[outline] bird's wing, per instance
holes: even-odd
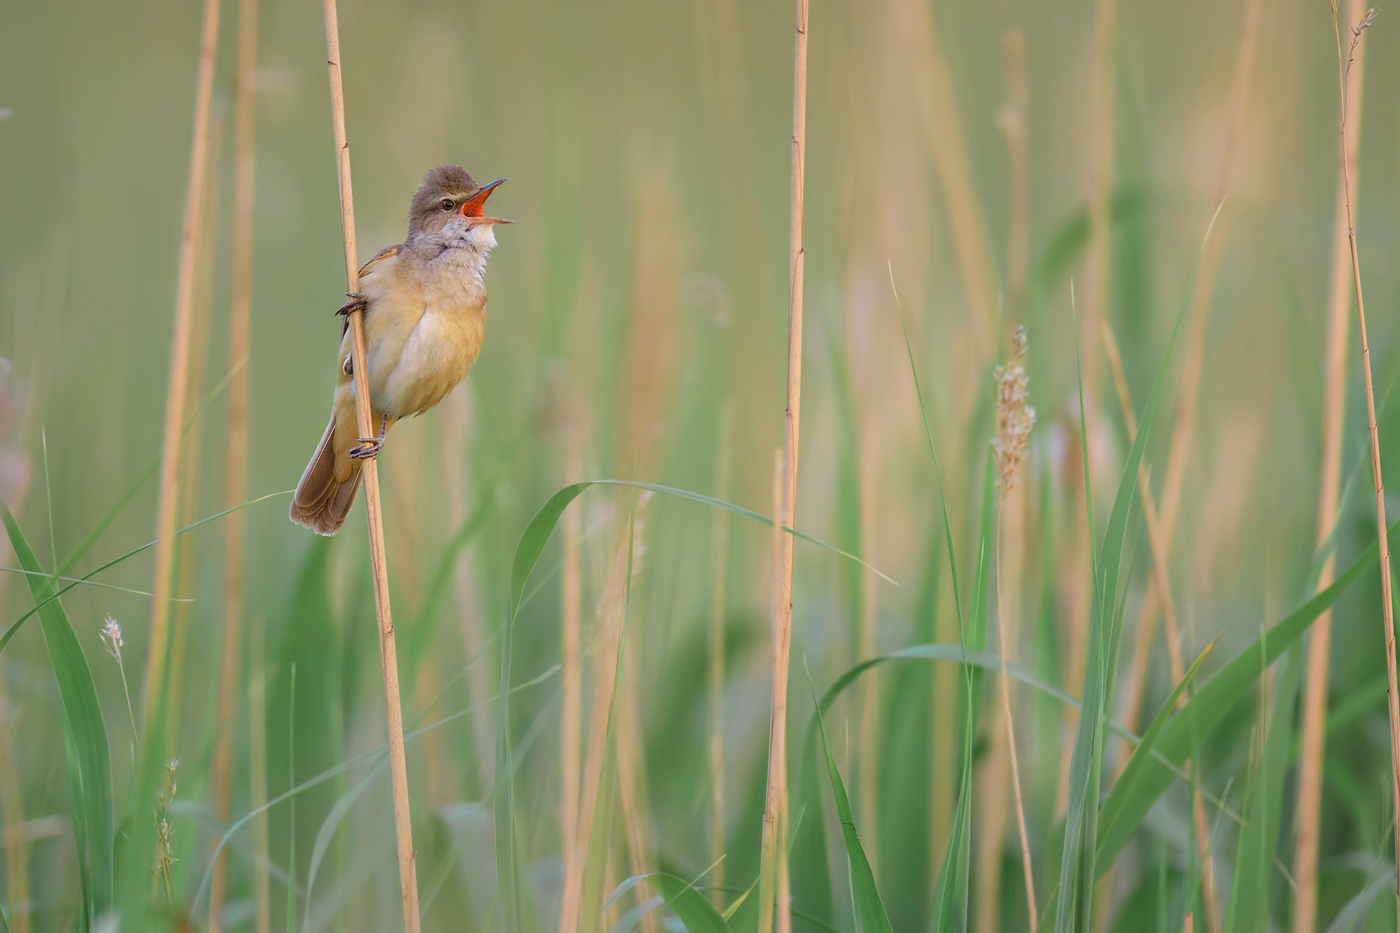
[[[358,272],[359,277],[362,278],[372,273],[372,268],[377,263],[384,259],[395,256],[402,252],[403,248],[403,244],[399,244],[383,249],[363,265]]]
[[[386,259],[399,255],[403,249],[403,244],[398,244],[383,249],[363,265],[358,272],[358,278],[362,280],[377,273],[376,266]],[[349,319],[347,315],[342,327],[342,339],[348,330],[349,324]]]

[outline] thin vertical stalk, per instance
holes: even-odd
[[[1138,481],[1152,560],[1151,586],[1145,595],[1134,651],[1134,665],[1125,702],[1125,716],[1134,729],[1139,715],[1150,643],[1152,608],[1158,603],[1162,610],[1169,672],[1173,683],[1180,683],[1184,676],[1181,642],[1167,568],[1168,538],[1162,524],[1145,469],[1139,466]],[[1218,896],[1215,885],[1210,829],[1200,788],[1192,787],[1192,814],[1195,841],[1202,868],[1202,882],[1207,928],[1214,933],[1222,930]],[[1105,320],[1100,327],[1129,437],[1137,434],[1137,424],[1117,343]],[[1126,766],[1129,756],[1126,746],[1119,757],[1118,770]],[[1189,698],[1184,692],[1178,697],[1177,708],[1183,707]]]
[[[1397,689],[1397,670],[1390,556],[1374,393],[1350,181],[1346,155],[1346,105],[1348,72],[1365,29],[1371,25],[1374,8],[1351,30],[1352,37],[1348,53],[1344,58],[1335,0],[1332,9],[1338,57],[1341,122],[1339,129],[1343,162],[1343,199],[1346,206],[1348,240],[1356,302],[1375,494],[1388,691],[1388,702],[1392,768],[1392,813],[1400,798],[1400,693]],[[1400,916],[1400,832],[1395,832],[1394,839],[1397,872],[1396,907]]]
[[[790,237],[790,290],[788,314],[788,367],[785,427],[782,525],[791,528],[795,525],[800,420],[804,251],[803,246],[808,0],[797,0],[797,19],[795,31],[793,128],[791,158]],[[793,537],[782,534],[775,577],[776,608],[774,634],[772,702],[770,716],[769,755],[761,851],[759,915],[759,933],[772,933],[782,826],[781,816],[786,799],[786,708],[792,608]]]
[[[725,801],[723,695],[725,676],[725,612],[728,526],[726,510],[716,509],[714,513],[713,548],[713,580],[708,668],[708,684],[710,721],[709,754],[711,797],[710,804],[710,856],[712,885],[718,890],[724,887],[723,856],[725,851],[724,822]],[[727,401],[721,419],[716,468],[715,496],[722,501],[728,501],[733,421],[733,403]],[[723,891],[717,890],[712,895],[717,907],[723,907]]]
[[[1032,864],[1021,784],[1012,709],[1010,678],[1005,671],[1012,642],[1007,623],[1007,606],[1008,590],[1003,575],[1002,525],[1008,503],[1015,501],[1013,508],[1020,508],[1019,499],[1013,500],[1012,493],[1003,494],[996,524],[997,604],[998,637],[1002,663],[1001,694],[1005,729],[1006,747],[1008,753],[1015,811],[1022,858],[1024,880],[1030,930],[1037,930],[1039,925]],[[1012,579],[1012,586],[1017,585],[1020,581]]]
[[[1355,52],[1356,77],[1349,81],[1344,117],[1352,132],[1344,140],[1342,163],[1337,170],[1332,259],[1327,308],[1327,328],[1321,414],[1321,455],[1315,536],[1316,548],[1322,549],[1336,525],[1341,466],[1342,433],[1345,421],[1346,379],[1351,288],[1347,186],[1359,187],[1357,167],[1361,126],[1364,73],[1364,45]],[[1316,926],[1319,840],[1323,761],[1325,743],[1331,622],[1331,610],[1321,614],[1309,631],[1302,707],[1297,799],[1294,818],[1297,831],[1293,865],[1295,883],[1292,916],[1292,933],[1314,933]],[[1319,590],[1331,584],[1334,575],[1335,554],[1327,555],[1317,582]],[[1364,12],[1364,0],[1347,0],[1345,15],[1347,22],[1360,22]]]
[[[10,906],[9,927],[11,933],[31,933],[30,894],[28,876],[28,842],[24,824],[18,769],[20,758],[13,742],[17,717],[10,712],[8,699],[4,691],[0,691],[0,750],[4,760],[0,767],[0,824],[3,828],[0,844],[4,849],[6,868],[6,894]]]
[[[267,777],[265,707],[264,626],[261,618],[254,618],[249,628],[248,663],[250,673],[249,700],[249,736],[250,804],[255,814],[253,824],[254,862],[254,895],[256,912],[256,933],[270,933],[271,895],[269,863],[270,843],[267,809]]]
[[[860,696],[860,726],[858,736],[858,783],[861,837],[872,871],[878,875],[879,754],[881,726],[879,680],[874,677],[863,678]],[[867,436],[859,442],[860,555],[868,563],[874,563],[872,543],[875,505],[875,460],[871,440]],[[858,662],[875,656],[877,648],[876,623],[877,600],[873,574],[866,568],[861,568],[864,584],[861,589],[861,599],[857,656],[854,660]]]
[[[1028,266],[1028,223],[1029,183],[1028,160],[1028,118],[1029,96],[1025,34],[1018,29],[1012,29],[1002,36],[1007,68],[1007,102],[998,110],[997,122],[1006,140],[1009,166],[1008,182],[1007,259],[1007,318],[1014,324],[1020,324]]]
[[[169,599],[172,583],[178,501],[179,456],[188,374],[192,311],[197,262],[200,219],[207,165],[209,120],[216,58],[220,0],[205,0],[203,9],[190,158],[178,256],[174,315],[159,482],[155,534],[152,609],[148,647],[144,720],[148,737],[153,719],[164,700],[171,603]]]
[[[560,817],[564,859],[566,904],[570,899],[567,895],[570,883],[581,879],[583,868],[582,854],[578,845],[580,798],[580,772],[582,672],[581,625],[581,534],[579,505],[575,501],[565,511],[563,517],[563,551],[561,625],[561,654],[563,689],[561,720],[562,795]],[[565,455],[565,483],[571,484],[581,481],[582,471],[580,444],[574,424],[569,424]],[[560,912],[560,933],[574,933],[573,928],[565,925],[568,918],[565,911]]]
[[[221,100],[214,108],[209,131],[209,147],[216,165],[206,184],[201,209],[195,292],[191,314],[191,330],[186,409],[195,409],[202,397],[207,368],[213,283],[214,250],[217,240],[220,179],[217,163],[224,135],[224,107]],[[166,696],[177,703],[181,699],[191,604],[190,595],[195,557],[192,538],[185,536],[176,543],[175,554],[174,595],[181,598],[174,610],[171,628]],[[178,474],[178,524],[183,527],[193,522],[199,506],[203,426],[201,422],[186,436]],[[165,743],[168,748],[176,749],[179,735],[180,718],[177,714],[165,717]]]
[[[1114,144],[1115,109],[1115,49],[1116,0],[1095,0],[1089,167],[1089,227],[1090,239],[1084,274],[1084,295],[1080,344],[1092,348],[1097,321],[1108,315],[1111,252],[1110,245],[1111,199],[1115,173]],[[1097,387],[1097,354],[1090,351],[1085,354],[1083,379],[1089,404],[1093,404]],[[1087,430],[1091,430],[1093,421],[1086,411],[1083,418]],[[1086,624],[1076,619],[1075,624]]]
[[[362,462],[371,559],[390,752],[390,764],[403,917],[405,933],[419,933],[419,915],[415,857],[413,845],[395,639],[391,614],[377,460],[369,457]],[[358,270],[349,151],[346,133],[336,0],[324,0],[328,66],[347,287],[351,294],[358,291]],[[357,424],[361,436],[372,437],[376,432],[372,424],[362,311],[356,310],[347,315],[353,344]]]
[[[470,434],[471,406],[469,384],[463,383],[444,400],[442,415],[442,445],[448,518],[451,529],[459,529],[467,518],[467,478],[466,439]],[[468,696],[475,713],[467,718],[472,738],[471,753],[477,784],[472,793],[483,793],[490,785],[494,762],[494,747],[490,701],[489,663],[482,662],[482,673],[474,672],[467,680]],[[473,562],[473,546],[467,545],[456,557],[453,568],[453,587],[464,653],[468,660],[480,658],[484,643]],[[564,582],[567,590],[569,569],[566,562]],[[567,535],[568,521],[566,512],[565,525]]]
[[[230,293],[228,355],[233,374],[228,389],[225,441],[224,509],[233,509],[246,500],[248,459],[248,412],[250,388],[246,361],[249,354],[251,330],[251,271],[255,168],[255,91],[259,0],[240,0],[235,105],[235,155],[230,254]],[[220,821],[228,819],[233,778],[232,729],[239,676],[239,655],[243,636],[242,613],[244,514],[241,509],[226,516],[224,527],[223,631],[216,717],[216,742],[212,771],[212,811]],[[211,887],[209,930],[219,933],[218,917],[225,895],[226,865],[221,851],[217,858]]]

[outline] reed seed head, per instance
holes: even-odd
[[[993,445],[1002,496],[1007,495],[1015,486],[1017,470],[1025,455],[1030,434],[1035,421],[1035,410],[1028,405],[1028,378],[1022,363],[1028,344],[1025,327],[1018,327],[1012,338],[1014,353],[1008,362],[997,367],[994,374],[998,387],[996,436]]]
[[[119,660],[120,651],[124,643],[120,624],[108,613],[100,635],[101,639],[109,654]]]

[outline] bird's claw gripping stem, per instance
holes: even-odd
[[[357,293],[351,292],[345,293],[349,299],[343,306],[336,311],[336,315],[348,316],[356,310],[366,311],[368,302],[364,297]]]
[[[357,439],[357,446],[351,449],[350,457],[356,459],[366,459],[375,457],[382,449],[387,431],[387,414],[381,420],[381,429],[377,437],[373,438],[363,437]]]

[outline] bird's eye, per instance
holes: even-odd
[[[455,204],[453,200],[449,198],[445,198],[440,201],[440,208],[444,211],[451,211],[455,208]]]

